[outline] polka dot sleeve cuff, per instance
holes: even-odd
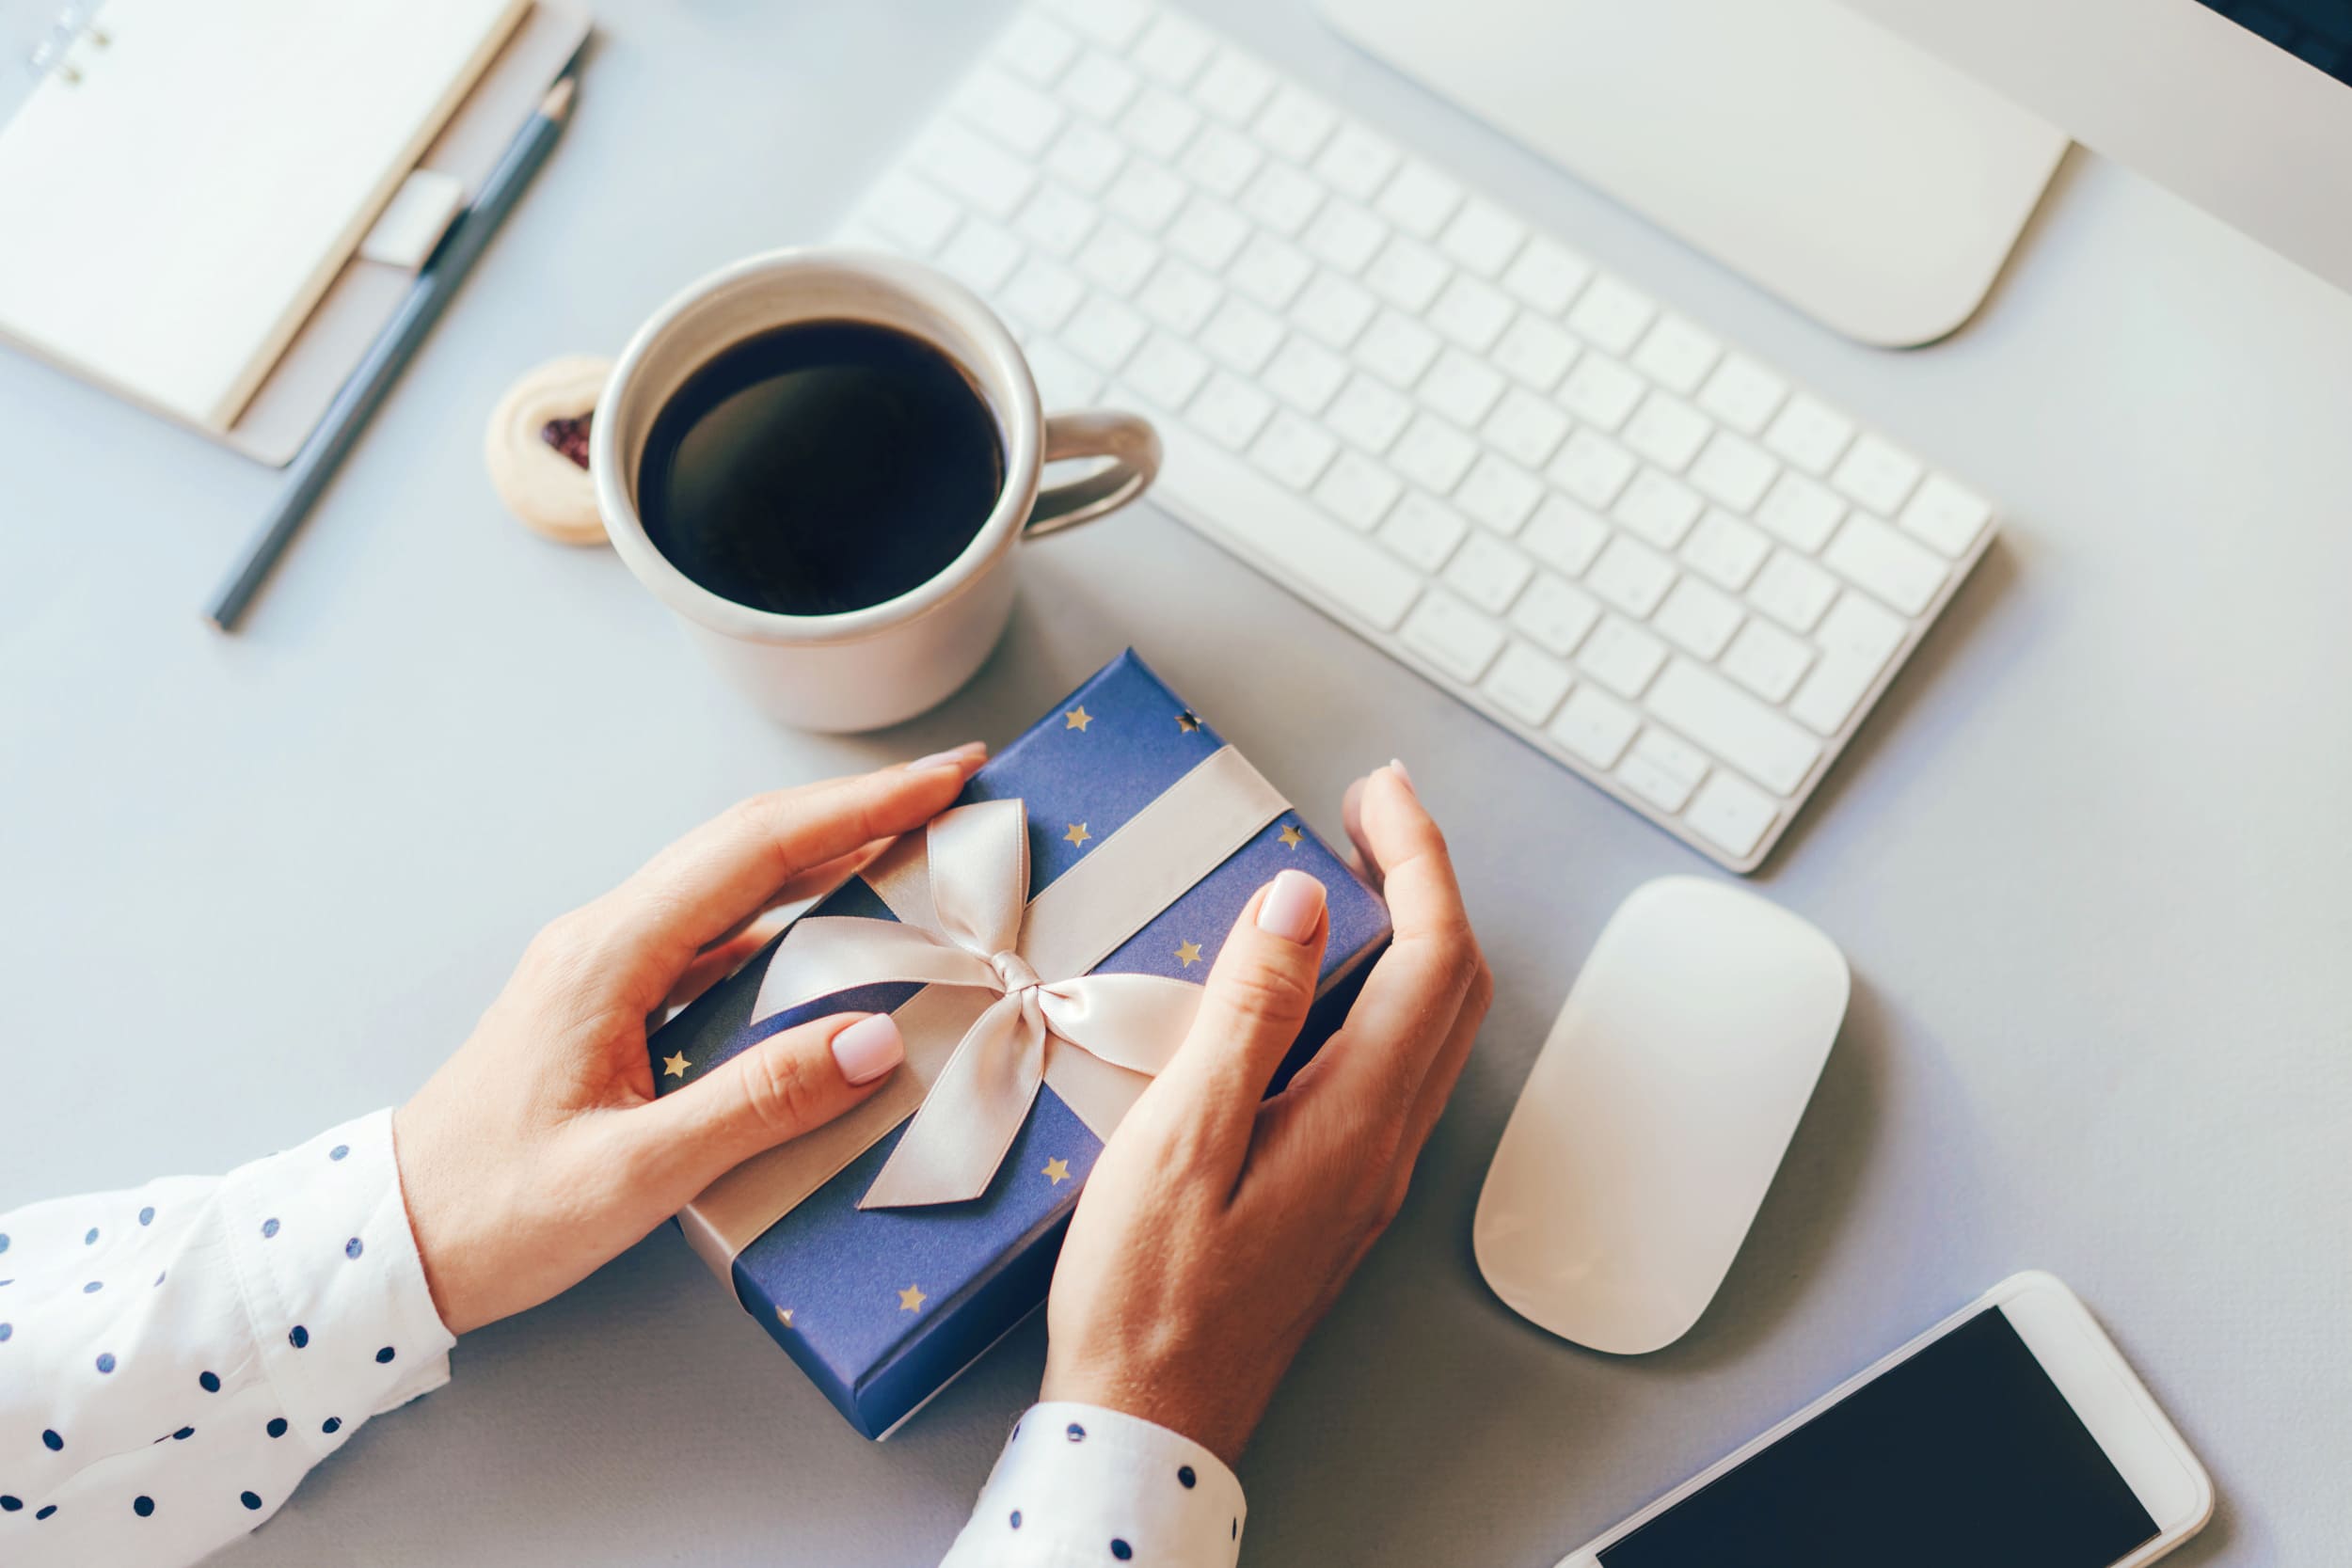
[[[1129,1562],[1161,1568],[1230,1568],[1237,1560],[1246,1510],[1241,1486],[1230,1468],[1198,1443],[1147,1420],[1089,1405],[1048,1402],[1034,1406],[1022,1417],[983,1490],[975,1512],[941,1568],[1088,1568]]]
[[[219,1178],[168,1178],[130,1192],[56,1200],[0,1216],[0,1561],[24,1568],[103,1562],[113,1568],[180,1568],[254,1527],[280,1507],[310,1466],[341,1446],[362,1421],[446,1382],[452,1339],[432,1307],[400,1193],[387,1110]]]

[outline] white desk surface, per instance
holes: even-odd
[[[331,490],[240,638],[215,638],[198,611],[273,494],[275,477],[19,358],[0,356],[0,974],[10,1015],[0,1099],[0,1205],[236,1162],[407,1093],[464,1035],[538,923],[609,885],[668,837],[745,792],[1016,729],[1126,641],[1136,645],[1331,832],[1343,782],[1395,752],[1445,819],[1499,979],[1493,1017],[1399,1223],[1299,1363],[1245,1463],[1250,1562],[1540,1567],[2017,1267],[2049,1268],[2087,1297],[2213,1470],[2222,1504],[2183,1562],[2312,1563],[2338,1559],[2352,1517],[2352,304],[2136,177],[2075,154],[1986,313],[1950,342],[1903,356],[1850,347],[1346,48],[1296,0],[1203,4],[1230,31],[2006,500],[2009,530],[1756,884],[1840,942],[1858,979],[1851,1014],[1791,1153],[1716,1305],[1679,1346],[1632,1361],[1571,1349],[1513,1317],[1476,1277],[1467,1238],[1479,1180],[1534,1050],[1600,923],[1638,882],[1708,865],[1150,507],[1036,548],[1012,632],[971,689],[899,732],[848,741],[782,734],[742,714],[612,557],[548,546],[501,516],[478,458],[484,417],[517,372],[556,353],[611,346],[676,285],[727,259],[827,231],[1008,8],[943,0],[611,2],[575,127]],[[1041,1366],[1034,1321],[885,1447],[856,1439],[665,1228],[554,1305],[469,1338],[448,1389],[369,1426],[227,1563],[918,1563],[945,1548]]]

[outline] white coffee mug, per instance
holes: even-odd
[[[787,249],[744,260],[701,279],[670,300],[633,337],[612,370],[591,425],[590,467],[601,515],[617,552],[638,578],[684,620],[709,658],[769,715],[801,728],[836,732],[872,729],[905,720],[943,701],[971,677],[1006,628],[1014,594],[1013,560],[1024,539],[1100,516],[1145,490],[1158,468],[1161,444],[1149,423],[1135,415],[1101,410],[1042,416],[1032,373],[1009,330],[978,298],[945,275],[903,259],[845,247]],[[818,320],[864,322],[895,329],[929,345],[955,364],[992,413],[1003,447],[1005,482],[993,509],[962,551],[940,573],[895,598],[846,612],[798,616],[750,607],[704,589],[658,550],[638,514],[637,490],[644,448],[659,413],[695,372],[739,342],[771,329]],[[1105,457],[1107,466],[1072,483],[1040,490],[1045,462]]]

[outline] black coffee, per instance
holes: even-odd
[[[984,400],[957,366],[936,350],[893,329],[855,322],[816,322],[776,329],[737,344],[693,373],[657,417],[640,467],[638,508],[654,546],[691,578],[717,594],[755,609],[806,616],[862,609],[911,591],[946,568],[977,533],[1002,494],[1004,457],[995,423]]]

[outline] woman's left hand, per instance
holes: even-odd
[[[985,754],[977,744],[905,767],[751,798],[672,846],[615,890],[547,926],[468,1041],[394,1117],[395,1151],[405,1201],[435,1305],[451,1332],[459,1334],[548,1300],[636,1242],[738,1163],[836,1117],[878,1087],[903,1057],[902,1042],[889,1015],[839,1014],[773,1035],[678,1092],[657,1100],[646,1043],[649,1017],[687,1000],[738,967],[772,934],[751,924],[767,909],[829,886],[885,840],[919,826],[951,803]]]

